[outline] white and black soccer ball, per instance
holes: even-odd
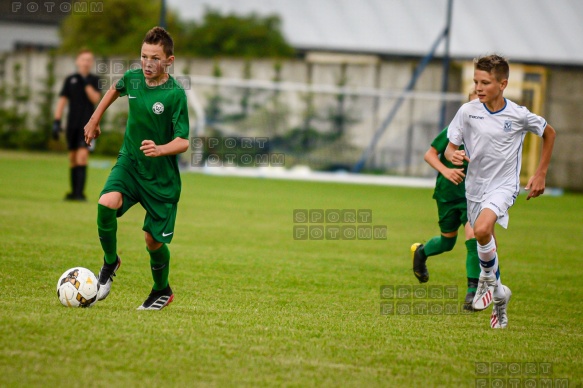
[[[98,285],[98,281],[94,274],[88,269],[81,267],[75,267],[66,271],[59,279],[57,285],[57,295],[61,303],[67,307],[90,307],[97,301]]]

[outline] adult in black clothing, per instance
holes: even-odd
[[[101,97],[98,77],[90,73],[94,63],[94,56],[90,50],[81,50],[78,54],[76,60],[77,73],[70,75],[65,79],[56,108],[53,127],[53,138],[57,140],[61,131],[61,119],[65,106],[69,103],[66,127],[66,138],[69,152],[71,191],[65,196],[65,200],[86,200],[84,192],[89,151],[88,147],[84,140],[84,127],[93,113],[95,108]]]

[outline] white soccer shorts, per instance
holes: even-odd
[[[497,223],[506,229],[508,226],[509,218],[508,209],[514,204],[516,197],[512,194],[505,191],[497,191],[499,192],[494,192],[489,195],[481,202],[475,202],[468,200],[467,203],[468,218],[471,226],[473,227],[476,220],[483,209],[491,209],[497,216]]]

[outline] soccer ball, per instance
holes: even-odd
[[[90,307],[97,301],[98,285],[98,281],[94,274],[88,269],[81,267],[75,267],[66,271],[59,279],[57,285],[57,295],[61,303],[67,307]]]

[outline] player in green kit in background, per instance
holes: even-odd
[[[430,279],[426,264],[427,257],[453,250],[456,243],[459,227],[463,224],[465,233],[467,254],[466,258],[467,292],[464,303],[464,310],[473,311],[472,305],[480,275],[480,268],[477,247],[477,243],[467,217],[467,205],[464,180],[467,169],[467,162],[462,168],[454,165],[446,159],[444,154],[449,142],[447,135],[447,127],[433,140],[425,156],[425,161],[438,171],[434,193],[433,197],[437,204],[441,234],[430,239],[426,244],[415,243],[410,247],[413,255],[413,271],[419,282],[424,283]],[[478,98],[474,90],[469,95],[469,101]]]
[[[189,124],[186,95],[184,91],[173,77],[168,74],[168,68],[174,61],[172,37],[162,27],[155,27],[146,34],[141,47],[141,69],[127,71],[119,81],[107,91],[85,128],[85,142],[89,142],[100,135],[99,121],[106,109],[120,96],[128,96],[129,114],[123,144],[116,163],[112,169],[99,199],[97,220],[99,237],[104,253],[104,262],[99,275],[98,301],[108,296],[115,275],[122,262],[117,255],[117,219],[136,203],[140,203],[146,212],[143,228],[154,284],[150,295],[138,310],[159,310],[171,303],[174,297],[168,281],[170,254],[167,244],[172,240],[181,186],[177,156],[189,148]]]

